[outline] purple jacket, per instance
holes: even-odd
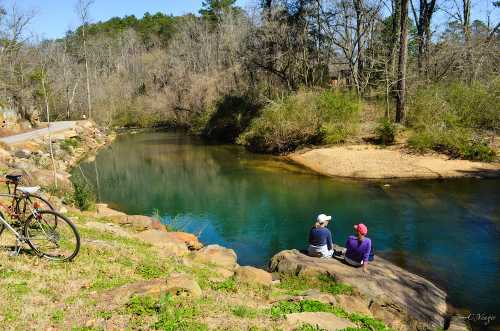
[[[349,236],[345,245],[347,250],[345,256],[354,261],[359,262],[363,261],[368,262],[369,257],[371,249],[371,241],[369,238],[365,237],[363,241],[359,241],[357,237],[353,235]]]

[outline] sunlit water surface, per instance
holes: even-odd
[[[150,132],[121,136],[109,147],[99,152],[94,161],[81,163],[73,172],[82,173],[97,187],[99,199],[129,214],[160,214],[164,222],[199,235],[205,244],[216,243],[232,248],[237,252],[239,264],[264,266],[272,255],[284,249],[305,248],[308,232],[316,215],[321,212],[333,215],[334,220],[330,225],[336,243],[343,244],[354,223],[362,221],[366,223],[377,253],[388,258],[399,265],[432,279],[448,291],[450,300],[455,306],[468,308],[475,312],[500,313],[500,180],[469,180],[391,182],[389,186],[379,183],[339,180],[318,176],[271,156],[252,154],[237,146],[211,145],[179,133]]]

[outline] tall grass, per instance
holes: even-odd
[[[500,88],[500,79],[487,84],[481,83],[475,83],[469,86],[461,83],[433,85],[418,91],[410,98],[408,124],[414,131],[409,140],[409,145],[418,151],[434,150],[446,153],[452,157],[474,160],[491,161],[495,158],[495,153],[489,145],[488,134],[493,136],[500,127],[500,104],[497,99],[497,92]]]
[[[359,100],[351,94],[329,91],[318,92],[308,91],[300,91],[265,107],[260,117],[252,121],[248,129],[238,137],[237,142],[246,146],[250,149],[255,151],[273,153],[282,153],[295,150],[299,146],[307,144],[336,143],[345,141],[349,136],[355,132],[359,121]]]

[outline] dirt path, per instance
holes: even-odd
[[[62,121],[50,123],[50,127],[31,131],[6,137],[0,138],[0,142],[11,145],[12,144],[22,143],[29,140],[36,138],[45,136],[49,134],[49,129],[51,133],[59,132],[74,128],[78,122],[75,121]]]
[[[475,162],[464,160],[450,160],[446,156],[437,154],[421,155],[415,155],[407,153],[397,146],[383,148],[371,145],[349,145],[298,151],[288,156],[291,160],[319,173],[330,176],[337,177],[368,179],[402,179],[476,177],[500,177],[500,163],[491,163]]]

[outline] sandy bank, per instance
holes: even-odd
[[[436,154],[422,155],[409,154],[397,146],[383,148],[371,145],[347,145],[298,151],[289,155],[289,159],[319,173],[329,176],[338,177],[368,179],[424,179],[470,177],[478,177],[482,178],[489,177],[500,178],[500,163],[493,163],[475,162],[464,160],[453,160],[443,155]]]

